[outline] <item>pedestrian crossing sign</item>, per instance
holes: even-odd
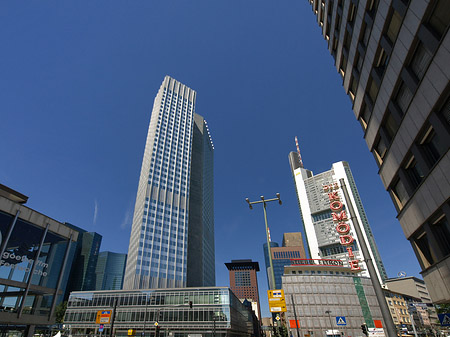
[[[444,313],[442,314],[438,314],[440,323],[441,323],[441,326],[450,326],[450,313]]]
[[[336,324],[339,326],[343,326],[347,325],[345,316],[337,316],[336,319]]]

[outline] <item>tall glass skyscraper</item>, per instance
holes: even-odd
[[[334,163],[331,170],[314,175],[313,172],[304,168],[298,153],[290,152],[289,159],[295,183],[304,230],[308,245],[309,254],[311,259],[329,259],[342,260],[345,266],[351,266],[351,260],[359,261],[358,265],[361,270],[361,275],[369,277],[368,271],[361,253],[360,243],[356,237],[355,226],[359,223],[363,236],[376,269],[379,282],[383,283],[388,278],[379,253],[353,177],[348,163],[343,161]],[[333,200],[342,200],[343,212],[348,212],[345,206],[346,202],[340,189],[334,189],[324,193],[324,186],[340,186],[339,182],[341,178],[345,181],[358,222],[354,221],[350,216],[343,218],[337,222],[335,216],[334,203],[330,209],[330,195],[334,196]]]
[[[166,76],[155,98],[145,148],[136,200],[125,274],[124,289],[164,288],[181,287],[215,286],[214,224],[213,191],[213,156],[214,148],[206,122],[203,117],[195,113],[196,92],[173,78]]]

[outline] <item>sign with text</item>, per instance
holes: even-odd
[[[96,323],[99,324],[108,324],[110,323],[111,315],[112,311],[110,310],[99,310],[101,311],[97,311],[96,319]]]
[[[268,290],[268,299],[270,312],[287,312],[285,298],[284,294],[284,290],[280,289],[282,290]]]

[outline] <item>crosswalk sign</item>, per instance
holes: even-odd
[[[446,313],[442,314],[438,314],[439,319],[441,326],[450,326],[450,313]]]
[[[336,324],[339,326],[345,326],[347,325],[345,316],[337,316],[336,319]]]

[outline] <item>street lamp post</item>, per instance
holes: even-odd
[[[248,198],[245,199],[248,204],[250,209],[253,209],[252,205],[262,203],[263,205],[264,216],[265,222],[266,233],[267,245],[267,249],[269,258],[270,270],[271,268],[270,276],[269,289],[276,289],[274,272],[271,251],[270,241],[269,236],[268,225],[267,220],[266,205],[268,202],[277,201],[281,206],[282,202],[279,193],[276,193],[276,198],[269,199],[265,200],[264,196],[261,196],[261,200],[259,201],[250,202]]]
[[[332,337],[334,335],[332,322],[331,319],[331,315],[330,317],[331,312],[330,310],[326,310],[325,313],[328,314],[330,324]]]

